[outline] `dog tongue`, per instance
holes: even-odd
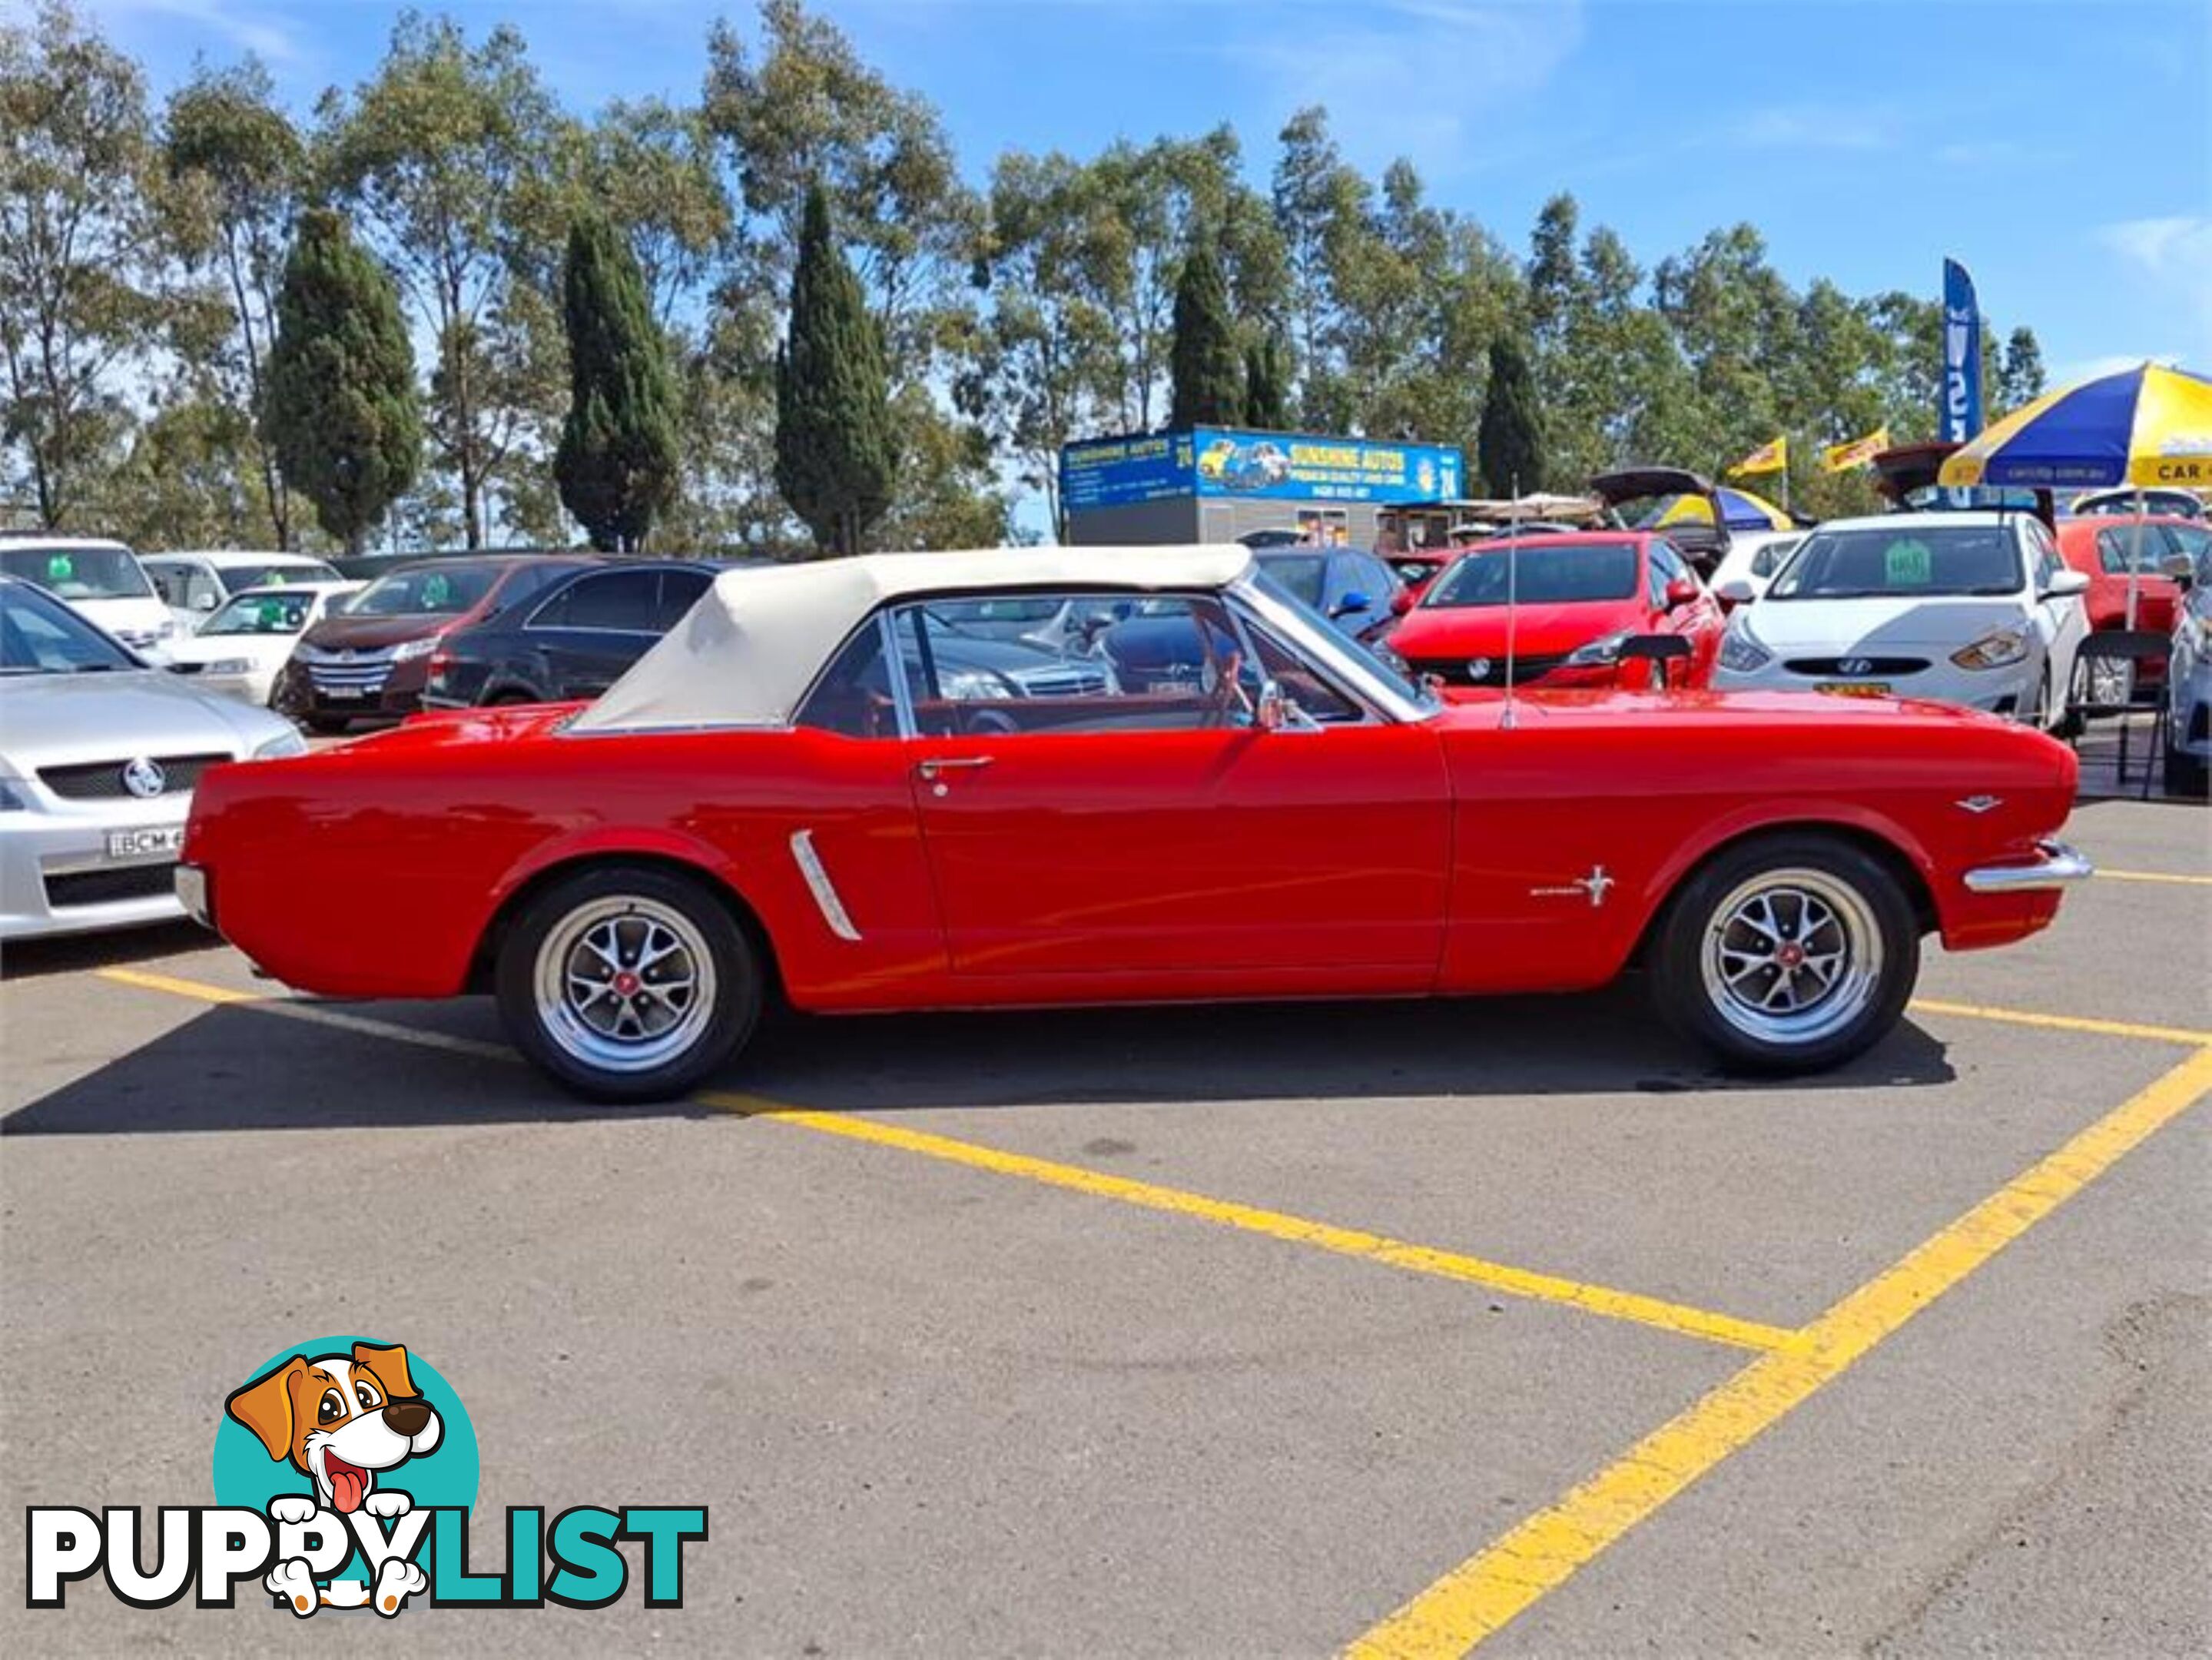
[[[334,1504],[340,1513],[349,1513],[359,1508],[365,1488],[364,1473],[357,1468],[332,1460],[326,1469],[332,1486]]]

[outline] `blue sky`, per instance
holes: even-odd
[[[1417,162],[1437,199],[1475,215],[1518,251],[1543,198],[1571,189],[1591,222],[1613,223],[1646,266],[1719,224],[1751,219],[1793,283],[1825,274],[1855,293],[1895,287],[1935,295],[1947,252],[1968,264],[1994,322],[2034,325],[2055,375],[2148,355],[2212,368],[2212,7],[2198,0],[1770,0],[1764,4],[1679,0],[816,0],[881,70],[939,106],[971,176],[1006,147],[1088,153],[1109,142],[1235,123],[1255,180],[1264,184],[1282,119],[1300,104],[1326,103],[1346,153],[1373,171],[1400,154]],[[399,7],[387,0],[78,0],[167,89],[201,53],[222,61],[255,49],[303,111],[326,84],[351,84],[374,65]],[[709,20],[725,13],[751,34],[750,0],[452,0],[441,9],[479,30],[503,19],[520,26],[547,80],[579,109],[623,94],[696,95]]]

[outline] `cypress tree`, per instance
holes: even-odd
[[[1199,424],[1234,424],[1243,416],[1245,405],[1243,365],[1236,341],[1226,288],[1219,266],[1205,240],[1195,237],[1184,261],[1175,298],[1170,369],[1172,389],[1170,429],[1182,431]]]
[[[1489,348],[1489,380],[1478,435],[1478,459],[1481,473],[1492,495],[1500,496],[1540,489],[1544,481],[1541,426],[1535,391],[1527,357],[1514,341],[1502,337],[1493,340]]]
[[[818,183],[807,192],[793,285],[788,336],[777,360],[776,483],[787,503],[809,526],[822,550],[835,555],[859,552],[866,531],[888,508],[898,452],[890,410],[883,340],[857,281],[832,235],[827,202]]]
[[[313,503],[323,528],[356,551],[390,506],[413,482],[420,460],[422,431],[410,344],[393,283],[369,254],[353,242],[343,216],[319,208],[301,215],[276,301],[275,340],[270,351],[259,429],[287,484]]]
[[[1243,424],[1255,429],[1281,430],[1289,424],[1286,390],[1287,375],[1283,344],[1279,335],[1273,334],[1246,348]]]
[[[641,545],[655,518],[673,497],[679,458],[676,392],[662,335],[651,316],[643,278],[632,250],[604,214],[581,214],[571,225],[563,270],[563,308],[570,362],[571,402],[553,464],[561,499],[600,550],[632,550]]]

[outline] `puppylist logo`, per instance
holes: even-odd
[[[543,1507],[510,1506],[504,1515],[505,1564],[496,1573],[471,1569],[469,1525],[479,1476],[476,1432],[457,1395],[436,1370],[400,1344],[336,1335],[301,1345],[267,1361],[225,1399],[212,1455],[215,1505],[160,1506],[150,1570],[140,1509],[31,1505],[27,1513],[27,1601],[31,1608],[64,1608],[69,1584],[101,1572],[116,1599],[137,1608],[165,1608],[192,1591],[195,1608],[232,1608],[240,1584],[257,1587],[301,1620],[327,1609],[370,1609],[388,1620],[416,1599],[441,1608],[606,1608],[626,1595],[631,1570],[617,1542],[640,1544],[647,1607],[683,1607],[683,1546],[709,1536],[704,1505],[575,1505],[548,1520]]]

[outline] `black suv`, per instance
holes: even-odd
[[[441,708],[590,699],[601,694],[688,611],[710,585],[720,567],[701,562],[630,562],[583,569],[527,605],[506,610],[447,634],[432,661],[422,698],[425,708]]]

